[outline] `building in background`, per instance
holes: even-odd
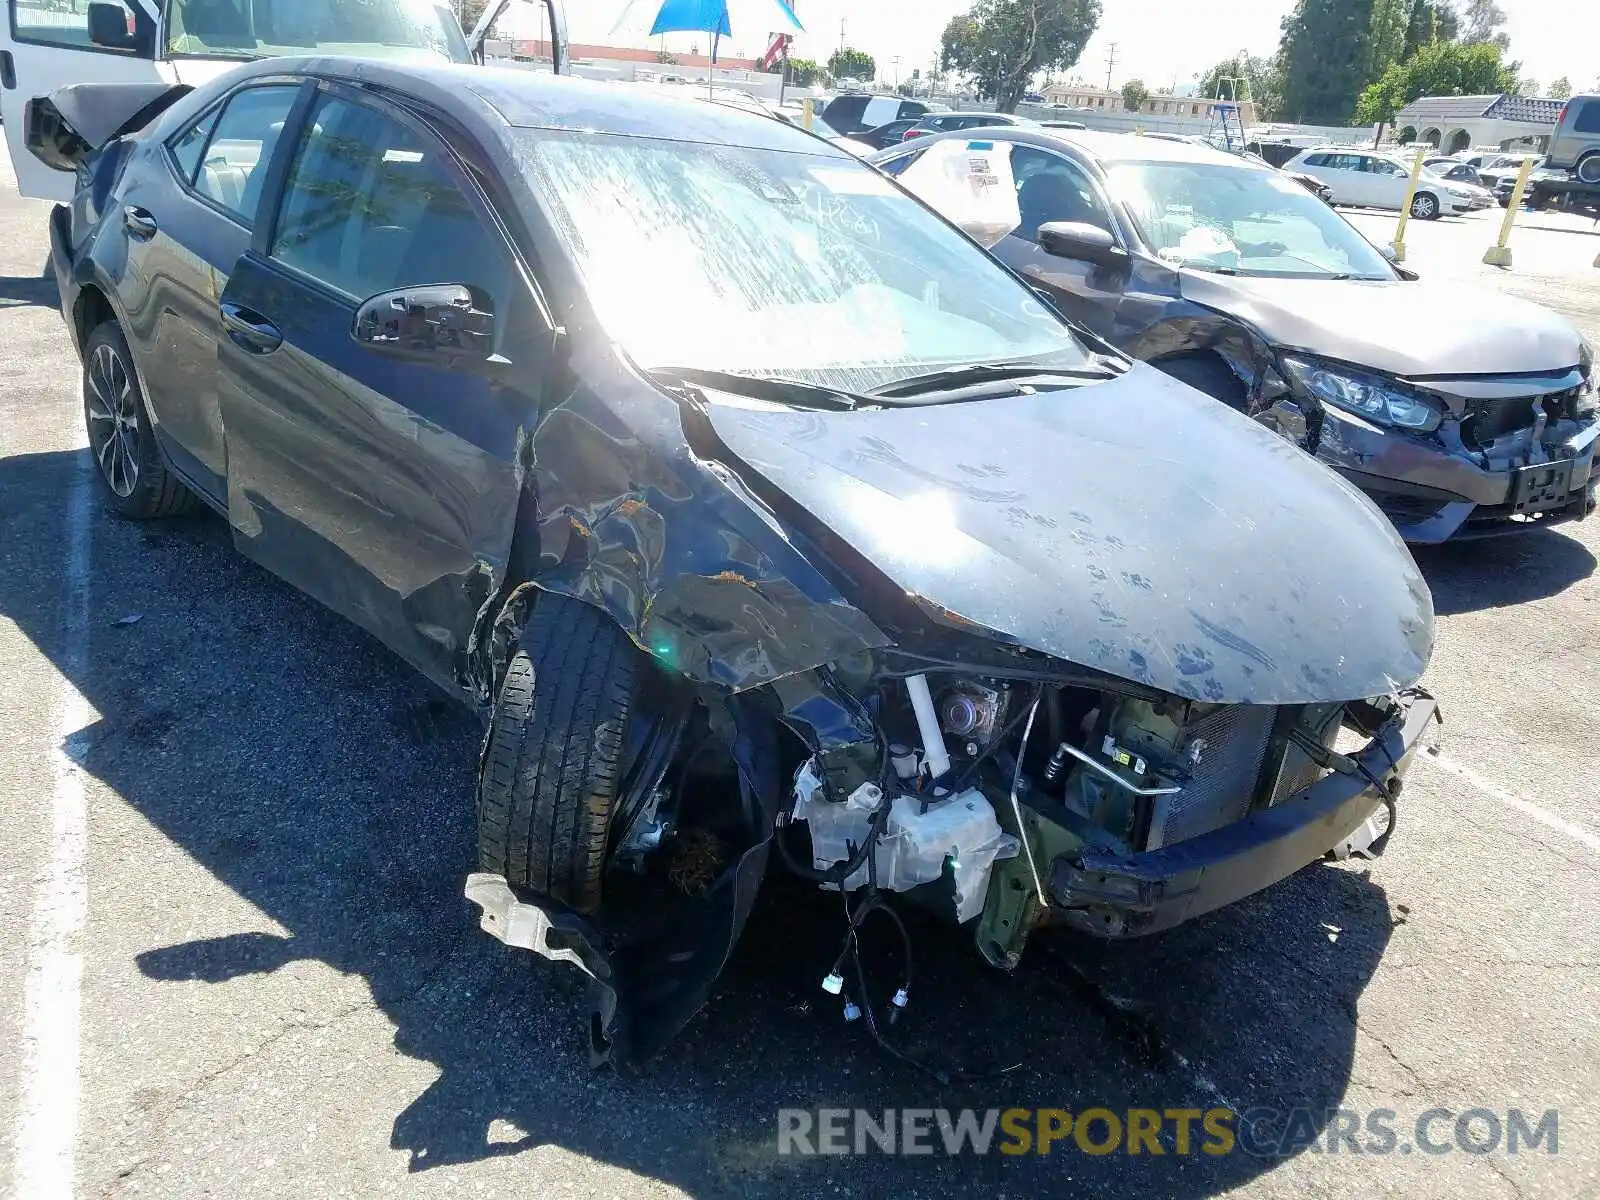
[[[1504,150],[1546,150],[1563,105],[1561,100],[1518,97],[1505,94],[1490,95],[1425,97],[1401,107],[1394,123],[1398,142],[1427,142],[1452,155],[1472,147],[1497,146]]]

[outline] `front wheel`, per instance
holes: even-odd
[[[558,594],[540,594],[505,676],[494,710],[478,789],[477,828],[480,869],[589,915],[599,910],[609,833],[623,782],[631,708],[647,661],[611,619],[600,609]]]
[[[83,400],[89,445],[112,508],[127,519],[151,519],[193,511],[197,503],[195,496],[166,468],[155,441],[154,431],[126,340],[114,320],[99,325],[88,337],[83,354]]]
[[[1420,192],[1413,197],[1410,208],[1410,215],[1414,218],[1422,220],[1430,220],[1437,219],[1440,215],[1440,207],[1437,198],[1430,193]]]

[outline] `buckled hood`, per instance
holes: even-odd
[[[1275,704],[1337,701],[1383,694],[1419,678],[1432,651],[1432,598],[1409,552],[1379,510],[1339,477],[1280,436],[1151,368],[1138,364],[1116,381],[971,402],[838,413],[799,411],[718,395],[712,404],[711,424],[729,450],[837,534],[905,591],[1028,648],[1190,698],[1217,702]]]

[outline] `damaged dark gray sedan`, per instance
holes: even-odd
[[[1110,938],[1149,933],[1241,899],[1331,851],[1382,850],[1433,701],[1415,687],[1433,646],[1431,596],[1395,530],[1356,489],[1264,427],[1074,329],[951,226],[872,169],[800,130],[735,110],[525,72],[277,59],[177,98],[123,97],[144,115],[94,153],[91,122],[117,126],[117,89],[58,97],[33,132],[42,157],[79,164],[79,194],[50,221],[65,317],[83,357],[85,417],[110,504],[129,517],[163,516],[202,501],[226,517],[240,550],[372,633],[486,717],[477,804],[480,870],[466,884],[489,932],[591,976],[597,1053],[621,1064],[650,1057],[697,1012],[726,961],[770,866],[844,893],[850,926],[909,902],[927,905],[998,968],[1016,965],[1032,929],[1057,921]],[[840,960],[825,980],[879,1030],[909,992],[869,996]]]

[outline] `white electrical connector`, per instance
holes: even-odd
[[[926,676],[919,674],[906,677],[906,687],[914,712],[923,746],[923,763],[931,779],[938,779],[950,769],[950,760]]]
[[[854,1002],[847,1000],[844,1006],[843,1013],[844,1019],[847,1023],[856,1021],[862,1015],[860,1007]]]
[[[905,1009],[908,1005],[909,1001],[908,990],[905,988],[900,988],[895,994],[892,999],[892,1005],[899,1009]]]
[[[825,977],[821,985],[823,990],[828,994],[837,995],[841,993],[844,982],[843,976],[836,972]]]

